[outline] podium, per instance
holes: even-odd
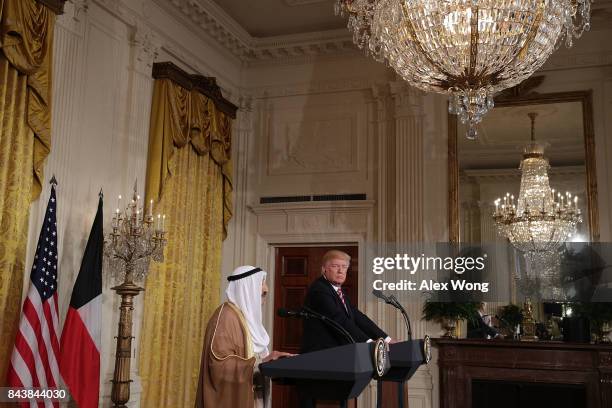
[[[426,343],[430,339],[419,339],[390,344],[389,356],[391,364],[391,368],[381,379],[384,381],[389,381],[402,382],[406,381],[412,377],[420,365],[428,362],[427,349]]]
[[[398,406],[401,408],[404,406],[404,393],[403,384],[412,377],[420,365],[428,363],[430,358],[430,341],[427,335],[425,339],[412,340],[391,344],[390,345],[389,355],[391,367],[387,373],[378,380],[377,387],[377,406],[382,407],[382,382],[386,381],[398,383]]]
[[[373,343],[355,343],[285,358],[261,364],[260,369],[262,374],[281,384],[296,385],[302,393],[318,400],[333,400],[344,401],[358,397],[376,374],[372,356]],[[390,345],[389,356],[391,367],[378,381],[378,407],[382,402],[382,381],[389,381],[399,383],[399,406],[403,408],[403,383],[412,377],[420,365],[429,362],[430,345],[429,338],[406,341]]]
[[[346,400],[358,397],[372,379],[375,372],[372,359],[372,346],[367,343],[355,343],[298,355],[260,364],[260,370],[262,374],[284,384],[295,384],[301,392],[312,397],[313,399],[346,401]]]

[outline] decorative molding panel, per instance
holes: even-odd
[[[285,96],[307,95],[338,92],[345,91],[366,90],[370,89],[380,82],[380,78],[371,79],[355,77],[333,80],[315,81],[304,83],[298,83],[276,86],[254,87],[249,89],[250,93],[256,98],[273,98]]]
[[[358,170],[357,157],[357,142],[354,138],[356,127],[356,119],[355,114],[342,115],[335,118],[321,118],[319,113],[311,119],[305,118],[275,122],[272,126],[269,140],[268,163],[268,175],[306,174],[354,171]]]

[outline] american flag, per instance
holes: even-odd
[[[57,277],[58,269],[57,243],[56,202],[55,185],[51,185],[51,192],[38,242],[37,248],[30,276],[30,285],[27,297],[23,305],[19,328],[16,338],[8,373],[8,387],[23,388],[41,388],[52,389],[59,388],[59,374],[58,363],[59,359]],[[30,407],[59,407],[59,402],[44,401],[30,402]]]

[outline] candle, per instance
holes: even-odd
[[[157,214],[157,218],[156,229],[158,232],[161,228],[161,215],[159,214]]]
[[[121,201],[122,197],[120,194],[118,197],[118,202],[117,206],[119,210],[121,207]]]
[[[149,217],[152,217],[152,215],[153,201],[151,198],[150,202],[149,211]]]
[[[574,199],[575,209],[577,212],[578,208],[578,196],[575,196]]]
[[[166,216],[165,213],[162,217],[161,231],[164,232],[165,226],[165,220]]]

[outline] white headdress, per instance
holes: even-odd
[[[266,278],[267,272],[249,265],[236,268],[228,278],[229,283],[226,292],[227,299],[235,305],[240,308],[246,320],[253,344],[253,349],[255,353],[262,353],[266,356],[269,352],[268,347],[270,341],[269,336],[263,325],[262,316],[261,292],[263,282]]]

